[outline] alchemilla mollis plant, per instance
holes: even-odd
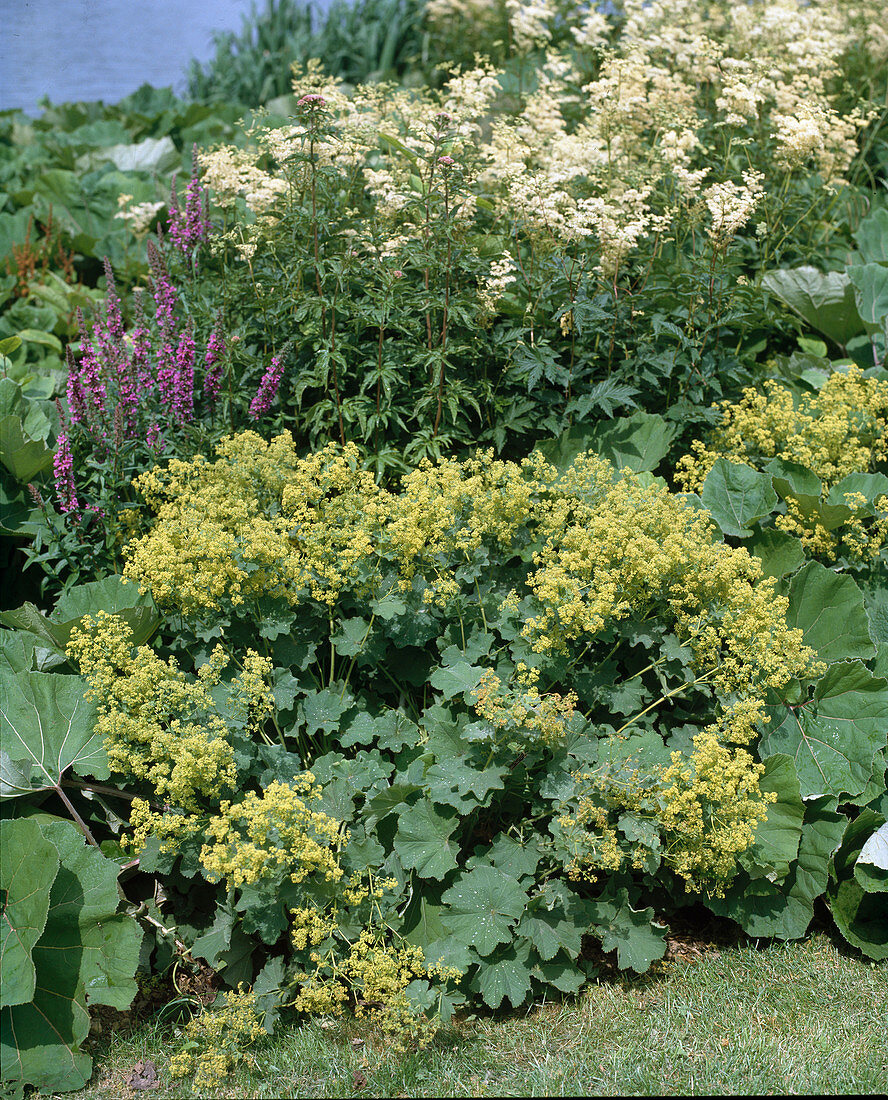
[[[786,603],[749,553],[713,541],[711,519],[657,484],[584,454],[562,473],[536,455],[517,465],[490,456],[423,465],[392,493],[363,471],[353,444],[298,458],[291,436],[247,433],[222,441],[215,461],[178,462],[145,475],[140,483],[158,518],[128,550],[127,575],[179,622],[174,657],[132,645],[128,626],[111,616],[86,617],[68,647],[90,685],[111,764],[129,783],[149,781],[155,797],[133,803],[134,846],[176,873],[222,883],[218,906],[281,957],[283,1000],[303,1011],[335,1011],[354,993],[357,962],[411,950],[410,981],[382,1000],[389,1020],[423,1019],[435,996],[452,1006],[476,995],[491,1006],[520,1005],[536,987],[577,988],[585,976],[578,958],[583,934],[611,937],[610,910],[625,932],[616,936],[627,963],[642,971],[665,950],[652,905],[665,895],[719,897],[732,882],[778,794],[760,784],[766,769],[751,752],[770,693],[822,671],[799,630],[785,626]],[[201,638],[218,638],[190,674],[176,660],[202,650]],[[481,937],[467,939],[458,933],[479,920]]]

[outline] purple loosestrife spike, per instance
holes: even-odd
[[[282,356],[272,357],[271,362],[262,379],[257,393],[250,406],[249,413],[250,417],[255,420],[266,413],[270,407],[279,389],[283,371]]]
[[[73,474],[73,457],[64,417],[59,408],[60,422],[63,429],[58,436],[56,453],[53,460],[55,484],[61,513],[66,515],[71,514],[78,521],[82,518],[76,492]]]
[[[112,268],[109,260],[106,256],[103,261],[104,272],[106,280],[105,315],[106,327],[113,338],[119,340],[123,338],[124,328],[120,307],[120,299],[116,291],[116,285]]]
[[[218,328],[214,328],[209,336],[205,357],[205,370],[203,388],[204,397],[211,407],[215,405],[221,385],[223,366],[223,358],[226,352],[224,337],[219,333]]]
[[[169,278],[168,272],[162,256],[153,241],[149,241],[147,251],[153,286],[153,296],[155,301],[156,311],[155,319],[164,336],[168,336],[176,327],[176,308],[178,304],[178,296]]]
[[[204,215],[204,195],[197,168],[198,159],[196,145],[193,151],[193,162],[194,166],[191,178],[186,190],[185,210],[181,209],[176,191],[176,179],[174,175],[171,187],[171,201],[169,223],[169,234],[176,247],[185,254],[202,242],[208,233],[209,227]]]
[[[68,369],[67,390],[67,401],[70,417],[73,424],[78,424],[86,422],[88,417],[86,399],[80,379],[80,366],[74,356],[73,347],[69,344],[66,349],[66,360]]]
[[[178,369],[176,360],[177,350],[169,340],[164,339],[157,353],[156,381],[161,402],[167,407],[171,407],[174,402]]]
[[[173,396],[173,413],[178,423],[184,423],[193,419],[194,411],[194,373],[195,345],[191,321],[180,336],[176,357],[176,371]]]

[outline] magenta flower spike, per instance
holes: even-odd
[[[258,391],[249,408],[249,416],[255,420],[266,413],[270,407],[278,391],[283,373],[283,364],[280,356],[272,357],[271,362],[262,379]]]

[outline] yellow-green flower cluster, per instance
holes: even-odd
[[[220,791],[233,788],[236,776],[233,750],[227,738],[227,727],[208,689],[218,678],[228,659],[218,646],[195,682],[177,668],[174,658],[163,662],[147,645],[133,649],[131,628],[121,619],[101,610],[94,616],[86,616],[71,634],[67,652],[76,660],[90,685],[89,696],[99,701],[96,731],[104,736],[109,765],[113,770],[150,783],[159,799],[195,812],[203,799],[217,800]]]
[[[193,1087],[196,1092],[218,1087],[245,1058],[247,1048],[264,1034],[256,1004],[255,994],[240,987],[237,992],[231,991],[226,994],[224,1005],[206,1010],[188,1022],[185,1028],[183,1048],[170,1059],[169,1070],[172,1077],[181,1078],[194,1074]]]
[[[670,765],[651,768],[644,775],[629,762],[618,770],[605,766],[594,773],[576,774],[576,803],[559,820],[561,835],[573,854],[565,867],[572,877],[594,881],[597,871],[645,868],[650,858],[663,863],[684,879],[687,891],[720,896],[739,870],[738,857],[753,844],[757,825],[767,817],[767,808],[777,795],[760,791],[759,781],[764,769],[746,750],[725,743],[732,737],[723,718],[695,735],[690,753],[672,752]],[[647,823],[647,828],[637,826],[639,821]]]
[[[602,460],[582,455],[549,500],[542,501],[542,530],[549,534],[545,546],[534,558],[535,568],[527,579],[542,610],[525,624],[524,632],[537,651],[568,649],[570,643],[599,634],[606,627],[632,615],[643,618],[655,613],[692,647],[697,662],[721,691],[756,696],[764,685],[776,687],[811,670],[814,653],[802,644],[802,632],[788,628],[785,621],[786,602],[775,595],[773,580],[760,580],[760,565],[747,552],[713,542],[711,518],[657,484],[647,485],[627,470],[616,483],[605,479]]]
[[[254,731],[262,729],[265,719],[274,712],[274,697],[269,681],[272,670],[272,661],[268,658],[262,657],[253,650],[248,650],[243,659],[243,670],[232,682],[230,690],[230,712],[233,717],[242,721],[246,728]]]
[[[678,752],[672,754],[672,765],[662,771],[660,794],[660,820],[667,845],[666,860],[685,881],[688,891],[707,889],[717,894],[723,893],[723,885],[734,877],[738,869],[737,858],[753,844],[757,824],[767,818],[767,805],[776,800],[776,793],[760,791],[759,780],[764,769],[746,750],[724,745],[724,730],[716,724],[706,728],[693,739],[694,748],[689,758]]]
[[[333,604],[343,586],[355,577],[359,564],[374,553],[368,532],[378,524],[379,492],[371,476],[359,469],[358,453],[353,444],[341,449],[333,445],[302,460],[296,457],[293,437],[287,432],[267,443],[255,433],[247,432],[222,440],[213,464],[198,456],[188,463],[177,460],[140,476],[135,483],[159,518],[151,532],[130,544],[125,575],[137,581],[160,605],[175,606],[186,612],[219,608],[223,598],[236,605],[265,594],[298,602],[305,590],[315,599]]]
[[[519,527],[526,522],[531,510],[534,487],[517,464],[494,460],[493,452],[487,451],[463,462],[442,459],[436,466],[424,459],[417,469],[402,479],[403,494],[389,504],[384,539],[386,550],[399,564],[403,587],[407,588],[418,570],[426,576],[426,599],[443,604],[459,590],[452,574],[453,560],[466,561],[488,538],[500,548],[508,547]]]
[[[284,872],[297,884],[311,875],[319,876],[323,881],[337,882],[343,875],[336,853],[340,842],[347,839],[347,833],[341,835],[339,822],[322,812],[311,809],[308,803],[319,798],[321,793],[311,773],[307,772],[287,784],[274,781],[260,794],[249,791],[239,803],[223,801],[216,816],[210,818],[206,826],[206,841],[200,853],[200,862],[210,877],[225,878],[230,888],[252,884]]]
[[[517,742],[516,748],[524,743],[554,745],[564,740],[568,722],[574,713],[577,702],[577,695],[570,691],[564,696],[557,693],[540,693],[537,686],[539,669],[528,668],[520,661],[516,670],[517,690],[507,685],[491,670],[485,671],[479,684],[472,692],[476,699],[475,709],[494,729],[505,733]]]
[[[442,983],[460,980],[461,971],[438,964],[428,965],[421,948],[402,941],[396,946],[383,931],[367,926],[345,952],[336,948],[323,957],[316,953],[311,956],[316,965],[315,973],[302,972],[295,975],[300,987],[292,1003],[297,1010],[307,1015],[341,1013],[346,1003],[352,1000],[357,1018],[367,1016],[372,1027],[400,1046],[425,1047],[431,1041],[438,1025],[411,1004],[406,993],[407,987],[416,979],[436,980]],[[315,914],[304,915],[299,909],[298,943],[312,942],[315,934],[321,943],[320,930],[335,930],[335,924],[330,924]]]
[[[676,478],[688,491],[699,491],[719,456],[760,469],[775,458],[806,467],[821,479],[823,500],[829,495],[830,489],[849,474],[869,471],[888,457],[888,382],[865,377],[858,366],[834,371],[821,389],[794,402],[791,392],[778,382],[766,381],[763,392],[746,388],[739,403],[717,405],[721,421],[707,442],[692,443],[692,452],[678,462]],[[799,537],[809,551],[833,559],[841,548],[857,558],[876,558],[888,537],[888,499],[877,502],[880,515],[864,520],[865,498],[848,493],[844,503],[856,512],[836,530],[827,529],[818,510],[810,510],[791,494],[786,497],[786,514],[776,517],[775,526]]]

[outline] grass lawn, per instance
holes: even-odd
[[[758,945],[751,941],[718,944],[676,934],[668,961],[634,981],[603,967],[602,977],[575,1001],[537,1005],[527,1013],[461,1021],[441,1033],[432,1049],[407,1055],[393,1055],[386,1042],[352,1022],[322,1020],[284,1029],[251,1049],[246,1064],[215,1095],[241,1098],[391,1096],[699,1095],[710,1094],[877,1094],[888,1090],[888,968],[853,955],[822,931],[799,943]],[[90,1042],[97,1067],[90,1087],[75,1096],[83,1100],[137,1095],[127,1086],[135,1062],[155,1062],[160,1085],[147,1094],[159,1100],[187,1095],[187,1086],[171,1080],[165,1066],[178,1041],[176,1026],[147,1023],[133,1029],[105,1030]]]

